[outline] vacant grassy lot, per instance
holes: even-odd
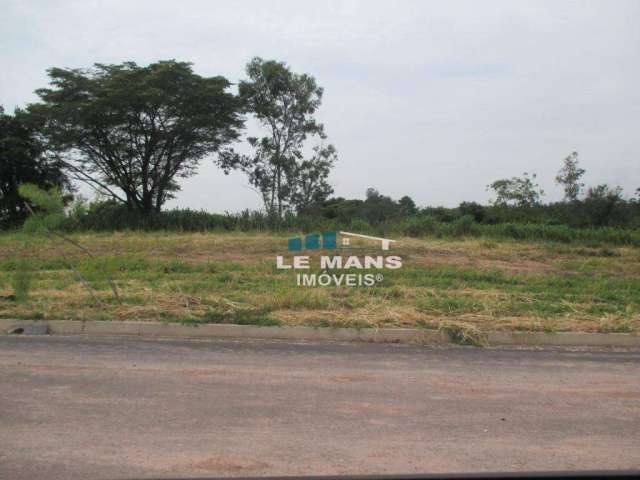
[[[72,235],[73,239],[86,247],[93,255],[93,259],[78,249],[59,240],[29,239],[20,234],[0,234],[0,316],[8,318],[136,320],[154,320],[275,325],[347,326],[370,327],[410,326],[439,327],[443,321],[468,323],[484,330],[514,329],[518,330],[632,332],[640,328],[640,248],[617,246],[534,243],[472,239],[464,240],[400,239],[391,252],[403,256],[404,266],[401,270],[383,270],[384,281],[376,287],[297,287],[294,273],[275,269],[275,255],[286,254],[286,235],[228,233],[220,234],[107,233]],[[16,299],[13,291],[21,261],[32,271],[30,292],[27,300]],[[94,301],[69,265],[73,265],[96,290],[98,302]],[[122,301],[116,302],[106,277],[111,276],[117,285]],[[358,255],[381,253],[358,251]]]

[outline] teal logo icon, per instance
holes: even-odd
[[[310,250],[346,248],[350,248],[352,238],[358,238],[377,243],[382,250],[389,250],[391,245],[395,240],[347,232],[342,232],[328,231],[321,234],[310,234],[303,236],[288,239],[288,250],[292,252],[298,252],[304,250]],[[340,247],[338,247],[338,233],[341,238]]]
[[[302,237],[296,237],[288,239],[288,250],[291,251],[313,250],[317,250],[321,248],[326,249],[337,249],[337,232],[328,231],[321,234],[309,234]]]

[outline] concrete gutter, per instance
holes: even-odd
[[[117,335],[168,338],[224,338],[247,339],[271,339],[307,341],[362,342],[391,343],[408,343],[428,345],[444,345],[453,343],[446,333],[437,330],[392,328],[388,329],[320,328],[298,326],[266,327],[247,325],[211,324],[187,325],[176,323],[121,321],[25,320],[0,319],[0,335],[6,335],[20,327],[24,333],[42,333],[42,326],[46,324],[49,335]],[[555,333],[533,332],[488,332],[487,337],[488,346],[546,346],[577,347],[586,346],[640,348],[640,336],[631,334],[607,333],[575,333],[569,332]]]

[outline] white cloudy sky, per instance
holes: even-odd
[[[46,84],[48,67],[88,67],[94,62],[111,63],[132,60],[141,64],[172,58],[193,62],[195,71],[202,75],[224,75],[234,82],[243,77],[244,64],[254,55],[286,61],[295,71],[313,74],[326,91],[319,115],[341,156],[332,176],[337,195],[361,198],[369,185],[395,198],[408,193],[421,205],[455,205],[463,200],[487,201],[490,197],[484,186],[496,178],[536,171],[550,201],[561,196],[552,180],[564,156],[577,149],[586,172],[586,182],[620,184],[629,196],[640,184],[640,1],[397,1],[132,1],[16,1],[0,0],[0,102],[7,110],[35,100],[33,90]],[[260,207],[258,198],[240,174],[225,176],[205,160],[198,175],[186,181],[173,205],[221,211]]]

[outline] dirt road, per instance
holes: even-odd
[[[0,478],[124,478],[139,477],[340,474],[640,468],[640,353],[545,351],[460,348],[439,349],[390,345],[296,344],[274,342],[184,341],[75,337],[0,337]]]

